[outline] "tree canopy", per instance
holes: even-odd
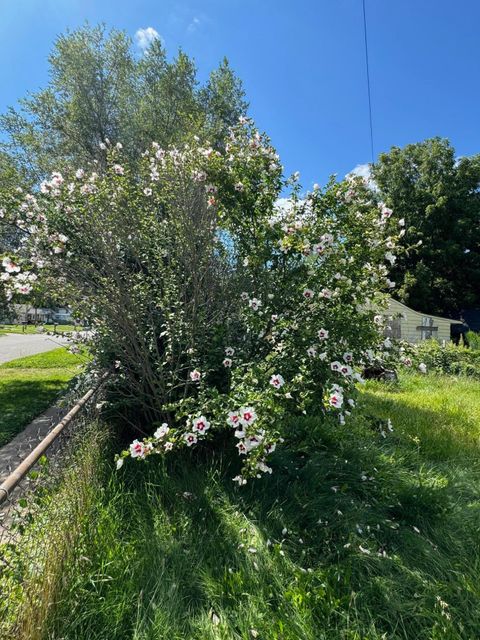
[[[447,139],[433,138],[401,148],[394,147],[387,153],[381,154],[378,161],[372,168],[372,173],[381,195],[392,208],[396,217],[405,219],[406,234],[401,241],[407,250],[399,256],[390,276],[397,284],[397,298],[416,309],[440,315],[457,315],[464,309],[480,306],[480,155],[457,158],[453,147]]]
[[[49,58],[50,80],[45,88],[20,100],[18,108],[11,107],[0,119],[0,127],[7,136],[1,148],[36,181],[69,162],[79,166],[95,161],[101,163],[105,159],[98,146],[107,139],[122,142],[130,159],[136,159],[153,140],[163,146],[179,143],[196,133],[215,147],[220,147],[227,127],[247,112],[247,105],[241,82],[224,59],[203,87],[197,82],[195,62],[180,50],[173,59],[169,59],[160,39],[155,39],[140,57],[134,52],[131,40],[125,32],[87,25],[58,37]]]

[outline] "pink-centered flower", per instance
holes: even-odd
[[[195,418],[192,422],[192,431],[195,432],[200,433],[204,433],[210,428],[210,424],[206,418],[206,417],[202,415],[201,417]]]
[[[190,372],[190,377],[192,381],[196,382],[200,381],[201,377],[201,373],[199,370],[195,369],[194,370]]]
[[[307,299],[312,299],[314,295],[314,294],[313,290],[309,289],[305,289],[303,293],[303,296]]]
[[[270,383],[274,388],[278,389],[282,387],[285,383],[285,381],[283,377],[279,374],[274,374],[270,379]]]
[[[340,408],[343,404],[343,397],[340,393],[336,392],[333,392],[329,397],[329,405],[335,408]]]
[[[317,335],[320,340],[326,340],[329,336],[329,331],[323,328],[319,330]]]
[[[146,453],[145,445],[141,442],[136,439],[130,444],[129,449],[131,458],[144,458]]]
[[[227,423],[231,426],[236,428],[240,423],[240,419],[241,415],[240,412],[234,412],[230,411],[227,418]]]
[[[223,361],[223,366],[227,368],[231,368],[233,363],[232,359],[230,358],[225,358]]]
[[[192,446],[192,445],[197,443],[198,439],[196,434],[194,433],[186,433],[182,436],[188,446]]]
[[[249,305],[252,310],[256,311],[260,308],[262,304],[261,300],[260,300],[256,298],[253,298],[249,300]]]
[[[248,426],[254,423],[257,418],[257,415],[253,407],[243,407],[239,410],[240,418],[240,423],[244,426]]]

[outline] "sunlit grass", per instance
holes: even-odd
[[[130,461],[99,489],[81,542],[76,550],[77,561],[66,572],[56,605],[51,608],[45,637],[81,640],[126,639],[222,640],[259,638],[269,640],[376,640],[398,638],[416,640],[477,638],[480,630],[480,466],[478,451],[479,382],[413,375],[391,389],[379,384],[368,384],[361,401],[366,418],[344,427],[304,418],[291,421],[287,446],[274,454],[274,473],[239,490],[230,480],[238,469],[238,460],[227,453],[192,452],[170,460],[166,474],[159,459],[150,459],[146,464]],[[379,431],[377,416],[391,417],[395,430],[384,438]]]
[[[81,325],[62,324],[52,325],[54,324],[34,326],[36,325],[0,324],[0,336],[7,333],[26,334],[34,334],[39,333],[38,328],[42,328],[46,332],[53,332],[54,330],[59,333],[78,331],[82,329]]]
[[[67,387],[70,380],[81,372],[87,357],[83,354],[72,354],[66,349],[62,347],[51,351],[11,361],[0,366],[0,446],[7,443],[33,419],[53,404],[59,393]]]

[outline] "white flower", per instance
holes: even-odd
[[[402,218],[398,221],[398,225],[402,227],[405,226],[405,220],[406,219]]]
[[[285,383],[285,381],[283,377],[279,374],[274,374],[270,379],[270,384],[276,388],[277,389],[281,388]]]
[[[144,444],[136,439],[131,443],[129,447],[130,455],[133,458],[144,458],[146,453],[146,449]]]
[[[124,175],[124,169],[121,165],[117,164],[116,163],[113,167],[113,170],[115,174],[120,175]]]
[[[381,213],[381,217],[385,220],[389,218],[390,218],[393,213],[392,209],[391,209],[387,207],[383,204],[382,206]]]
[[[427,372],[427,366],[423,362],[419,364],[419,370],[422,374],[426,374]]]
[[[234,355],[235,350],[231,347],[226,347],[225,350],[225,355],[229,357]]]
[[[247,426],[254,423],[257,418],[257,415],[254,408],[246,406],[248,407],[242,407],[239,411],[239,418],[240,422],[243,426]]]
[[[190,372],[190,377],[192,381],[197,382],[201,379],[201,373],[199,370],[195,369],[194,370]]]
[[[229,368],[232,366],[233,362],[231,358],[225,358],[223,361],[223,363],[224,367]]]
[[[329,331],[323,328],[319,330],[317,335],[320,340],[325,340],[327,339],[329,335]]]
[[[348,352],[346,352],[343,354],[343,358],[345,362],[351,362],[353,361],[353,357],[352,353]]]
[[[244,190],[244,186],[242,182],[241,183],[240,181],[235,184],[235,190],[238,191],[242,191]]]
[[[189,447],[197,443],[198,439],[196,434],[194,433],[184,433],[183,438]]]
[[[81,179],[84,177],[85,173],[85,171],[84,170],[80,168],[75,173],[75,177],[80,180]]]
[[[344,376],[351,375],[353,372],[351,367],[345,364],[340,366],[340,374],[341,372]]]
[[[317,351],[315,347],[314,346],[310,346],[307,350],[307,355],[310,357],[314,357],[317,355]]]
[[[145,187],[143,191],[144,195],[149,196],[153,195],[152,194],[152,189],[148,187]]]
[[[260,445],[263,440],[263,436],[261,434],[257,434],[249,437],[245,440],[245,446],[246,446],[248,451],[249,451],[256,448]]]
[[[206,432],[210,427],[210,424],[204,415],[203,417],[203,415],[199,417],[194,419],[192,423],[192,430],[193,432],[202,433]]]
[[[257,464],[256,467],[258,470],[264,473],[272,474],[272,468],[266,465],[265,462],[264,462],[260,460]]]
[[[122,458],[118,458],[116,462],[116,469],[118,470],[122,467],[124,463],[124,459]]]
[[[330,405],[331,406],[338,409],[339,407],[340,409],[343,404],[343,395],[338,392],[334,391],[335,392],[331,393],[328,400]]]
[[[319,296],[324,298],[329,299],[332,297],[333,293],[330,289],[326,288],[324,288],[320,291]]]
[[[396,257],[391,251],[387,251],[385,254],[385,259],[390,262],[391,266],[392,265],[396,262]]]
[[[168,427],[167,423],[163,423],[153,434],[156,439],[160,439],[164,437],[169,431],[169,427]]]
[[[234,433],[235,437],[239,439],[241,439],[245,438],[246,434],[244,430],[240,429],[236,429]]]
[[[239,455],[245,455],[248,453],[248,449],[244,441],[241,441],[237,443],[236,447],[238,450]]]
[[[237,483],[240,486],[245,485],[247,484],[247,480],[240,475],[237,475],[237,476],[233,478],[233,481]]]
[[[330,367],[332,371],[340,371],[342,366],[342,363],[338,361],[333,361],[332,363],[331,361]]]
[[[249,305],[252,310],[256,311],[260,308],[262,304],[260,300],[256,298],[253,298],[249,300]]]
[[[231,426],[235,427],[236,428],[240,422],[240,411],[238,412],[234,412],[230,411],[227,418],[227,423]]]
[[[303,296],[307,299],[312,299],[314,295],[314,292],[310,289],[305,289],[303,292]]]

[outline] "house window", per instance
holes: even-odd
[[[386,321],[384,333],[385,337],[388,337],[396,339],[401,339],[401,317],[391,317],[386,319]]]
[[[437,335],[436,332],[438,332],[438,327],[433,326],[433,318],[424,316],[422,319],[422,324],[416,328],[420,333],[420,340],[427,340],[432,338]]]

